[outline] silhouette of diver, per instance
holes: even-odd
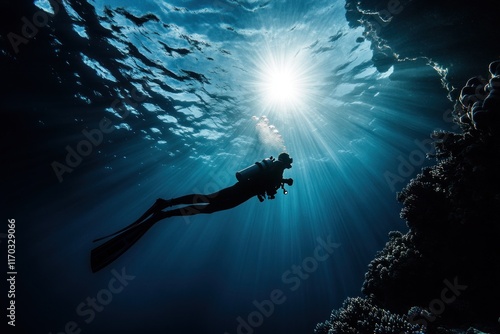
[[[284,194],[288,194],[283,184],[293,185],[293,179],[283,179],[283,171],[292,167],[293,159],[286,153],[281,153],[277,160],[272,157],[263,160],[236,173],[238,182],[232,186],[211,194],[192,194],[168,200],[159,198],[141,217],[128,226],[110,235],[94,240],[94,242],[114,237],[91,251],[91,267],[93,272],[97,272],[115,260],[129,248],[152,226],[157,222],[163,219],[176,216],[190,216],[198,214],[207,214],[232,208],[241,204],[255,196],[262,202],[267,194],[268,199],[274,199],[278,189],[282,187]],[[162,211],[167,208],[179,205],[188,205],[172,210]]]

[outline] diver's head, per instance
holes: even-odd
[[[293,163],[293,159],[290,157],[288,153],[283,152],[278,156],[278,160],[285,164],[285,168],[292,168],[291,163]]]

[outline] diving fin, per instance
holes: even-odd
[[[157,216],[153,216],[142,223],[130,227],[121,233],[115,236],[101,245],[95,248],[91,252],[91,268],[93,273],[94,273],[102,269],[111,263],[124,253],[134,244],[158,221],[163,218]]]
[[[157,199],[153,206],[146,211],[141,217],[131,224],[111,234],[93,240],[93,242],[97,242],[108,238],[119,234],[129,229],[130,229],[139,224],[144,220],[156,212],[157,212],[167,207],[172,205],[172,200],[165,200],[161,198]]]

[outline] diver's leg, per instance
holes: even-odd
[[[158,198],[152,206],[140,217],[133,223],[130,225],[132,226],[137,224],[147,218],[154,213],[160,211],[165,208],[169,206],[168,201],[160,198]]]
[[[163,214],[169,212],[167,217],[176,216],[189,216],[200,213],[211,213],[217,211],[225,210],[241,204],[249,198],[248,196],[242,194],[236,184],[211,194],[191,194],[167,200],[160,198],[156,200],[155,204],[146,211],[137,221],[130,225],[131,226],[136,225],[151,215],[157,213]],[[183,208],[167,211],[161,211],[171,206],[182,205],[182,204],[189,205],[189,206]],[[207,204],[205,205],[198,205],[200,204]]]
[[[219,211],[227,210],[235,207],[241,204],[246,201],[254,195],[232,193],[234,192],[222,192],[218,197],[214,197],[208,204],[204,205],[192,205],[172,210],[166,211],[162,211],[163,217],[166,218],[176,216],[190,216],[198,214],[208,214]]]
[[[162,210],[172,206],[183,204],[209,203],[210,199],[214,194],[209,195],[197,194],[191,194],[184,196],[167,200],[160,198],[158,198],[154,204],[140,217],[133,223],[128,226],[133,226],[141,222],[153,214],[157,212],[161,212]]]
[[[170,199],[167,206],[163,207],[164,208],[171,206],[182,205],[194,205],[206,203],[206,204],[210,204],[219,200],[232,199],[233,197],[241,195],[239,183],[237,183],[232,186],[225,188],[213,193],[209,194],[192,194],[176,198]]]
[[[168,202],[168,206],[173,206],[185,204],[186,205],[193,205],[201,203],[210,203],[212,197],[213,199],[214,195],[215,194],[189,194],[191,195],[187,195],[180,197],[171,199],[166,202]]]
[[[161,216],[162,214],[166,218],[177,216],[190,216],[195,215],[200,213],[204,213],[203,210],[202,206],[207,206],[205,205],[190,205],[192,206],[188,206],[180,208],[167,211],[162,211]]]
[[[196,193],[183,196],[166,200],[160,198],[155,202],[156,208],[152,211],[159,211],[171,206],[182,205],[187,205],[208,204],[219,199],[229,198],[240,193],[237,183],[235,185],[228,187],[214,193],[208,194],[204,194]]]

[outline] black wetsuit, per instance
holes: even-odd
[[[173,199],[169,201],[160,199],[137,220],[130,225],[110,235],[94,240],[97,241],[111,237],[114,237],[91,251],[91,267],[93,272],[97,272],[112,262],[122,254],[130,247],[151,227],[157,222],[165,218],[176,216],[189,216],[202,213],[206,214],[229,209],[234,207],[246,201],[252,197],[257,196],[261,199],[267,194],[268,198],[273,198],[283,181],[290,182],[293,180],[283,180],[282,175],[285,168],[289,168],[282,162],[278,160],[273,162],[273,164],[258,178],[250,180],[240,181],[230,187],[221,190],[215,193],[206,195],[202,194],[193,194]],[[166,207],[179,205],[183,204],[187,206],[167,211],[163,211]]]
[[[229,209],[237,206],[257,195],[261,200],[266,194],[272,199],[283,182],[283,172],[286,166],[277,159],[261,177],[251,180],[239,181],[233,185],[211,194],[192,194],[172,199],[171,204],[172,206],[184,204],[188,206],[168,211],[161,213],[164,218],[175,216],[187,216],[204,213],[206,214]]]

